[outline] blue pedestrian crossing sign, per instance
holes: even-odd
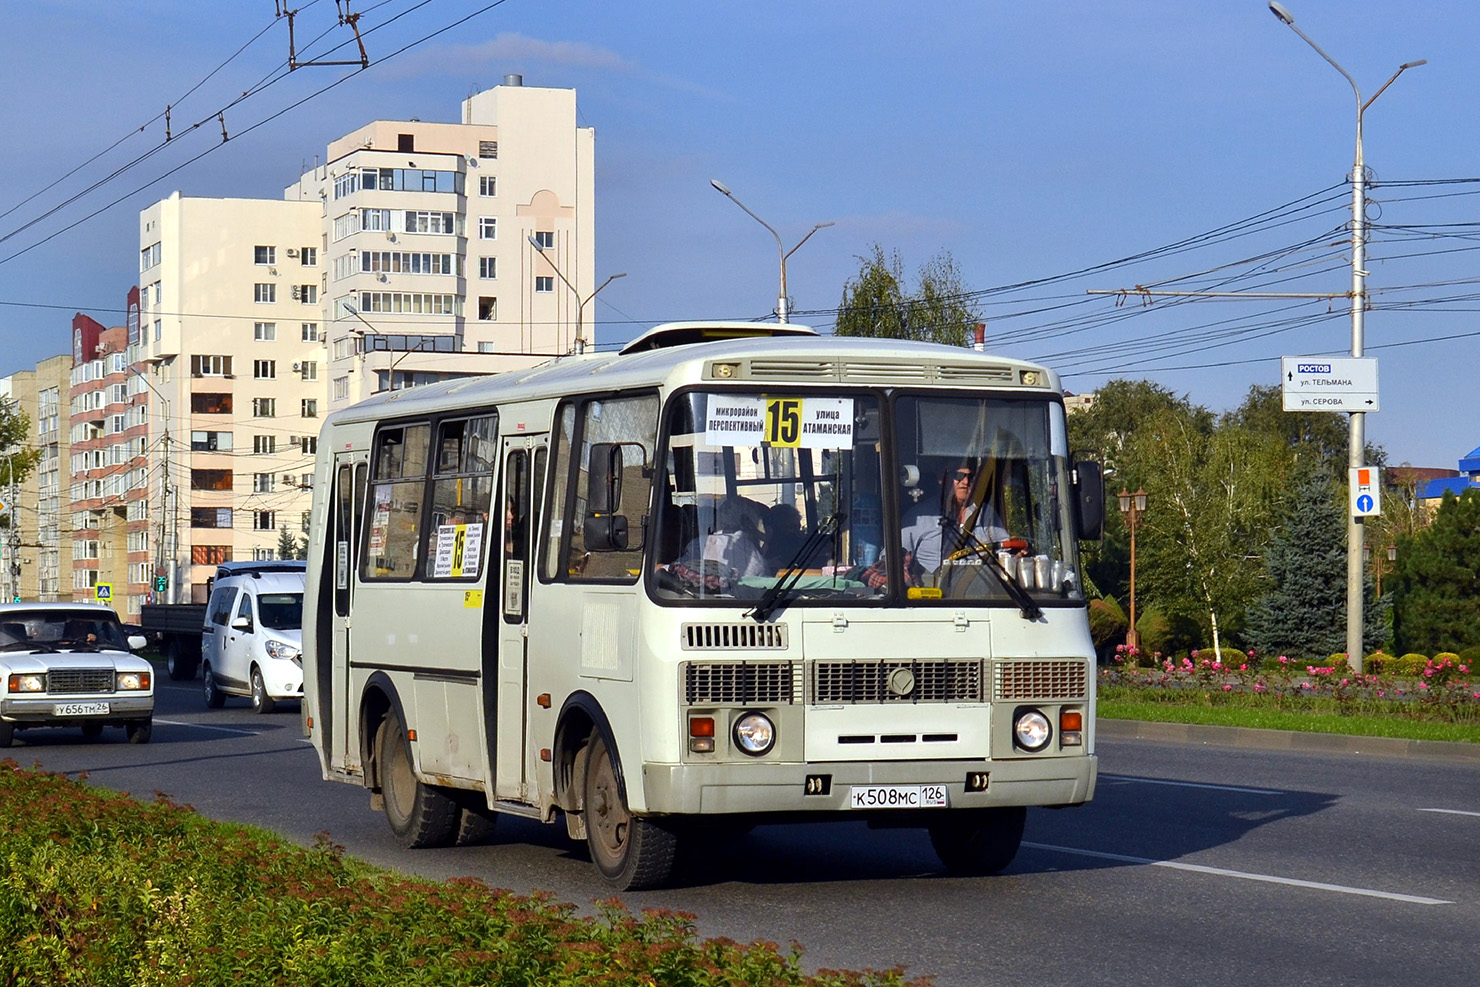
[[[99,583],[95,585],[95,599],[100,602],[111,602],[113,595],[113,584],[109,583]]]

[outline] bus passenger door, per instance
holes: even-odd
[[[527,725],[528,593],[533,566],[531,547],[534,543],[536,506],[540,503],[547,444],[546,435],[505,438],[502,450],[503,465],[500,498],[502,526],[499,579],[499,645],[497,651],[497,704],[494,773],[496,798],[525,801],[529,796],[526,750]]]
[[[329,764],[342,769],[359,769],[359,740],[350,736],[355,713],[349,690],[352,626],[351,613],[368,470],[365,452],[339,453],[335,458],[335,486],[330,515],[331,537],[328,550],[332,552],[333,596],[330,667],[320,666],[317,718],[330,732]]]

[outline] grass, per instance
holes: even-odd
[[[1096,714],[1101,718],[1225,726],[1417,740],[1480,743],[1480,725],[1416,720],[1386,716],[1256,708],[1244,706],[1208,705],[1129,698],[1107,698],[1101,695]]]

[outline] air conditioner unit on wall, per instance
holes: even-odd
[[[292,364],[292,368],[293,372],[301,372],[302,364],[296,362]]]
[[[296,258],[299,254],[298,248],[286,248],[286,255],[290,258]]]

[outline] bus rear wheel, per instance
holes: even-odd
[[[419,780],[414,772],[408,738],[398,714],[392,711],[381,724],[376,743],[378,773],[387,821],[402,844],[408,848],[448,846],[457,834],[459,806],[448,794]]]
[[[584,781],[583,802],[588,847],[592,860],[606,884],[616,890],[635,890],[656,887],[666,881],[672,872],[678,841],[674,831],[655,822],[632,815],[622,794],[611,752],[598,733],[590,738]]]
[[[939,859],[951,873],[967,875],[986,875],[998,873],[1012,862],[1021,844],[1026,816],[1026,807],[1000,807],[952,813],[929,827],[930,840]]]

